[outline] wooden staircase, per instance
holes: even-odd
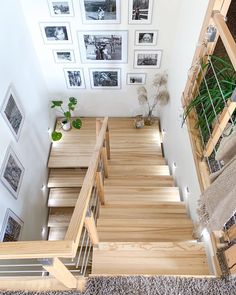
[[[174,185],[174,181],[162,155],[158,125],[138,129],[134,129],[131,119],[109,119],[111,147],[111,159],[109,163],[109,177],[105,181],[105,192],[106,204],[101,207],[99,218],[97,222],[98,235],[100,240],[98,247],[94,247],[93,256],[92,275],[205,275],[209,274],[206,256],[203,243],[195,241],[193,235],[193,225],[187,214],[185,204],[180,201],[179,190]]]

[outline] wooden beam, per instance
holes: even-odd
[[[111,158],[110,153],[110,140],[109,131],[109,127],[107,126],[106,134],[105,138],[107,151],[107,158],[110,159]]]
[[[0,259],[21,259],[42,258],[51,258],[58,257],[69,258],[73,257],[73,249],[74,245],[72,240],[65,241],[32,241],[8,242],[0,243]]]
[[[102,175],[101,171],[98,171],[96,174],[96,185],[98,190],[98,194],[101,204],[103,205],[105,204],[105,200],[104,187]]]
[[[45,270],[46,270],[61,283],[67,287],[70,288],[77,288],[77,280],[72,274],[61,261],[57,258],[53,258],[53,259],[47,261],[42,264]]]
[[[225,21],[225,17],[218,11],[214,11],[213,14],[213,19],[218,30],[223,43],[231,61],[234,68],[236,71],[236,44],[232,35]]]
[[[227,105],[223,110],[213,130],[211,138],[208,141],[206,145],[206,149],[204,151],[204,155],[205,157],[209,157],[213,151],[221,136],[222,135],[225,128],[226,127],[231,116],[235,110],[236,108],[236,102],[230,101],[228,101]]]
[[[90,238],[94,246],[99,244],[99,239],[97,230],[94,217],[92,211],[90,210],[87,214],[85,220],[85,226],[88,232]]]
[[[102,151],[102,158],[104,169],[104,174],[107,179],[108,177],[108,162],[107,151],[106,146],[103,146]]]

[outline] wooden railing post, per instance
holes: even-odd
[[[96,184],[98,192],[98,194],[101,204],[104,205],[105,203],[104,187],[103,182],[102,172],[101,171],[97,171],[96,174]]]
[[[41,261],[42,263],[43,268],[47,271],[60,282],[69,288],[77,288],[77,280],[72,274],[61,261],[57,258],[52,258],[54,259],[46,259]]]
[[[110,159],[111,158],[110,155],[110,143],[109,128],[107,124],[107,128],[105,137],[107,152],[107,158]]]
[[[100,130],[101,130],[102,122],[102,120],[98,118],[96,118],[96,138],[98,138]]]
[[[107,179],[108,177],[108,161],[107,150],[105,142],[105,139],[103,144],[102,151],[102,157],[104,168],[104,174]]]
[[[93,244],[94,245],[98,245],[99,241],[98,233],[97,230],[94,217],[92,212],[90,209],[87,213],[85,220],[85,226],[88,232],[90,238]]]

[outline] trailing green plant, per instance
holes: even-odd
[[[73,97],[71,97],[70,96],[69,101],[67,104],[67,108],[63,107],[63,101],[59,100],[53,100],[52,103],[51,108],[58,108],[57,112],[58,111],[63,115],[62,124],[70,123],[72,127],[73,127],[76,129],[80,129],[82,126],[82,122],[80,118],[72,118],[72,116],[71,112],[74,111],[77,104],[77,99]],[[62,132],[56,130],[52,132],[51,137],[53,141],[59,141],[62,137]],[[61,126],[60,130],[62,128]]]
[[[236,86],[236,74],[234,68],[228,58],[221,58],[214,55],[210,55],[206,62],[201,62],[201,70],[200,74],[205,73],[204,77],[199,88],[198,95],[189,103],[185,109],[183,116],[182,126],[185,122],[187,117],[188,117],[192,110],[195,110],[197,115],[198,120],[195,127],[200,128],[204,142],[207,142],[214,127],[214,125],[217,121],[218,117],[224,108],[227,102],[231,98]]]

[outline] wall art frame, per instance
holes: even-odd
[[[117,0],[103,1],[104,2],[103,4],[102,1],[81,0],[80,1],[81,10],[82,16],[82,20],[84,24],[116,24],[121,22],[121,0]],[[105,3],[108,2],[110,3]]]
[[[89,68],[90,80],[91,88],[94,89],[110,89],[114,90],[117,89],[121,89],[121,69],[119,68],[102,68],[104,69],[98,68],[91,68],[90,70]]]
[[[9,208],[8,208],[5,214],[3,224],[0,235],[0,241],[3,242],[14,242],[19,241],[21,236],[24,223],[22,219],[21,219]]]
[[[79,68],[64,68],[64,74],[66,82],[67,88],[70,89],[84,89],[86,88],[84,76],[83,71],[83,69]]]
[[[127,77],[126,81],[127,85],[142,85],[146,84],[146,78],[147,74],[145,73],[127,73]]]
[[[17,141],[18,141],[21,133],[22,128],[24,123],[25,117],[24,111],[20,103],[17,95],[16,94],[14,87],[10,85],[7,90],[3,103],[1,107],[1,114],[12,133],[16,140]]]
[[[59,49],[61,50],[56,49],[58,50],[53,50],[53,54],[55,62],[55,63],[64,64],[70,63],[74,63],[76,62],[75,57],[74,50],[70,49],[68,50]]]
[[[156,30],[136,30],[135,33],[135,46],[153,46],[157,45],[158,35],[158,31]]]
[[[43,22],[39,23],[43,40],[45,44],[70,44],[72,43],[72,39],[70,27],[69,23],[65,22]]]
[[[128,0],[129,4],[128,12],[129,16],[128,15],[129,20],[129,24],[151,24],[152,20],[153,6],[153,0]]]
[[[25,169],[13,150],[11,146],[9,146],[6,152],[3,163],[1,169],[0,175],[0,179],[4,186],[5,186],[15,199],[19,198],[18,197],[22,182]]]
[[[96,63],[101,64],[108,63],[106,64],[113,63],[128,63],[128,31],[114,31],[108,30],[106,31],[77,31],[80,49],[81,59],[82,63]]]
[[[71,0],[48,0],[48,4],[50,13],[52,17],[69,17],[74,16],[73,1]]]
[[[159,50],[135,50],[134,55],[134,68],[147,69],[160,69],[162,59],[163,51],[158,49]]]

